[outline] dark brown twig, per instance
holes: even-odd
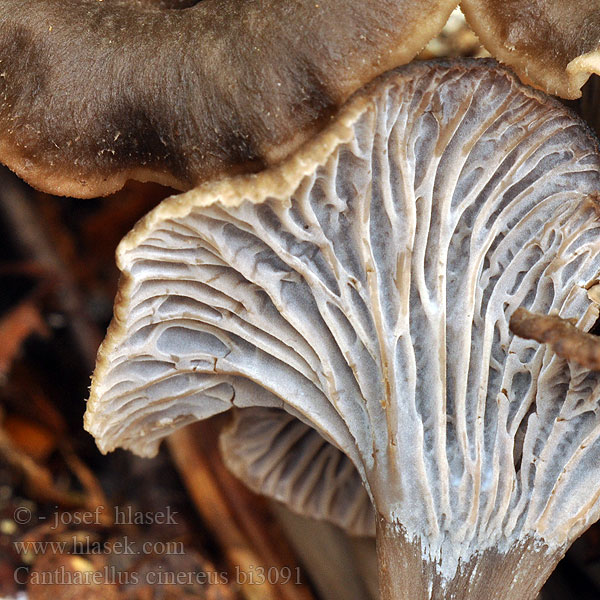
[[[590,370],[600,370],[600,337],[582,331],[569,321],[556,315],[541,315],[533,313],[521,307],[514,312],[509,323],[510,330],[517,336],[527,339],[532,339],[541,343],[549,344],[553,352],[562,358],[572,361]]]

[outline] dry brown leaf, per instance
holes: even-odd
[[[31,335],[35,333],[39,335],[46,336],[49,334],[48,329],[37,307],[30,298],[22,302],[5,315],[0,321],[0,339],[2,343],[0,345],[0,378],[7,376],[14,360],[18,354],[24,341]]]

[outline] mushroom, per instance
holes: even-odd
[[[592,73],[600,74],[600,2],[596,0],[525,0],[461,0],[461,7],[469,24],[492,55],[511,66],[525,82],[567,99],[573,99],[581,96],[580,89]]]
[[[211,178],[259,170],[288,156],[325,124],[344,101],[363,84],[392,67],[408,62],[442,27],[458,0],[372,0],[358,3],[345,0],[299,0],[294,2],[231,0],[104,0],[0,0],[0,160],[33,186],[49,193],[82,197],[105,195],[121,188],[127,179],[151,180],[183,190]]]
[[[331,519],[355,532],[376,531],[382,599],[532,599],[573,540],[600,516],[600,376],[554,354],[550,348],[512,335],[508,319],[518,307],[577,320],[578,329],[589,331],[600,313],[596,295],[588,293],[600,274],[600,225],[590,195],[600,188],[600,159],[595,140],[585,125],[558,102],[524,86],[494,61],[467,61],[416,63],[383,75],[354,96],[330,125],[284,163],[260,173],[211,182],[161,203],[119,245],[117,259],[123,274],[112,323],[99,352],[84,424],[104,453],[120,446],[147,457],[156,453],[160,440],[180,426],[232,409],[237,414],[222,440],[228,464],[254,488],[313,516]]]

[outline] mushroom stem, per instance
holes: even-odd
[[[541,315],[533,313],[521,307],[516,310],[510,320],[510,329],[516,335],[523,338],[549,344],[553,352],[562,358],[573,361],[582,366],[591,370],[600,370],[600,337],[582,331],[569,321],[556,315]]]
[[[444,556],[438,559],[433,558],[419,540],[408,540],[398,525],[391,524],[379,516],[377,527],[377,551],[379,566],[380,600],[444,600],[455,598],[466,600],[534,600],[548,577],[565,552],[548,552],[548,548],[530,538],[514,545],[505,552],[498,550],[487,550],[480,554],[472,556],[469,561],[461,562],[453,578],[444,578]]]

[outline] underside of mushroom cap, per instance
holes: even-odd
[[[538,542],[556,556],[599,515],[600,376],[581,369],[534,342],[512,336],[507,321],[518,307],[578,320],[579,327],[587,331],[598,318],[598,306],[586,293],[600,273],[600,226],[589,195],[600,188],[600,163],[595,140],[586,127],[559,103],[525,87],[492,60],[413,64],[383,76],[354,97],[327,129],[280,166],[260,174],[215,182],[167,200],[140,222],[119,247],[118,260],[123,276],[113,322],[100,350],[85,423],[104,452],[119,446],[152,456],[162,438],[179,426],[236,407],[242,416],[226,436],[256,427],[275,439],[278,427],[287,428],[277,455],[268,455],[268,444],[259,444],[245,453],[236,447],[228,462],[256,488],[280,499],[301,492],[291,503],[342,523],[357,496],[342,498],[344,454],[360,477],[379,517],[419,543],[424,554],[449,578],[474,555],[492,547],[497,555]],[[324,457],[310,484],[294,439]],[[328,499],[309,497],[327,478],[336,487]],[[327,458],[305,426],[311,426],[335,451]],[[259,415],[275,422],[258,425]]]
[[[375,519],[371,501],[358,472],[349,458],[333,444],[329,442],[299,415],[274,408],[254,408],[235,409],[232,424],[223,431],[220,437],[222,456],[228,468],[252,490],[281,502],[297,513],[316,519],[327,520],[341,527],[354,536],[375,536]]]
[[[581,97],[581,88],[592,73],[600,74],[600,2],[596,0],[497,0],[461,0],[461,7],[469,24],[492,55],[513,68],[524,81],[553,94],[569,99]]]
[[[326,124],[333,113],[362,85],[388,69],[410,61],[425,44],[440,31],[458,0],[373,0],[358,3],[336,0],[282,2],[278,0],[203,0],[199,2],[98,0],[0,0],[0,160],[33,186],[50,193],[86,197],[108,194],[121,188],[127,179],[150,180],[185,190],[211,178],[256,171],[285,158]]]

